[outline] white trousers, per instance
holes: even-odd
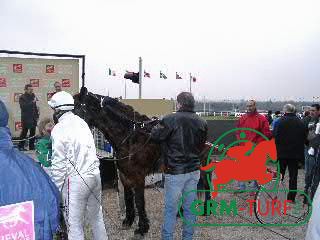
[[[106,240],[108,239],[103,218],[101,203],[101,182],[100,175],[99,174],[89,177],[83,177],[86,183],[86,185],[80,176],[74,177],[69,177],[64,184],[62,193],[62,197],[64,202],[65,209],[64,213],[66,222],[68,229],[68,240],[84,240],[84,227],[85,219],[87,220],[92,230],[94,240]],[[91,190],[90,192],[89,187]],[[99,201],[98,203],[97,198]]]

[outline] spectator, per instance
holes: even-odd
[[[283,178],[288,165],[289,173],[289,189],[290,191],[287,196],[288,200],[295,202],[296,192],[290,192],[297,190],[298,161],[304,158],[304,146],[307,136],[307,132],[302,121],[296,116],[295,107],[291,104],[286,104],[283,109],[285,113],[280,119],[275,130],[275,136],[274,134],[277,150],[277,157],[280,163],[280,172]]]
[[[246,105],[247,111],[247,113],[241,116],[236,125],[237,128],[249,128],[257,131],[261,133],[267,137],[267,138],[271,138],[272,134],[270,130],[269,124],[265,116],[262,115],[257,112],[256,103],[254,100],[249,100]],[[240,137],[240,133],[243,132],[246,134],[246,140],[248,140],[256,144],[260,143],[260,142],[264,141],[264,138],[258,134],[252,131],[244,130],[242,131],[237,131],[236,136],[239,141]],[[246,186],[244,182],[238,182],[239,189],[237,189],[242,191],[246,189]],[[258,186],[256,181],[253,181],[253,187],[257,189]]]
[[[312,201],[314,196],[314,195],[318,187],[320,179],[320,123],[319,121],[316,125],[315,136],[309,143],[310,148],[308,152],[310,154],[315,153],[315,166],[313,167],[312,174],[312,181],[310,191],[310,197]]]
[[[192,225],[196,220],[196,216],[191,213],[190,205],[197,197],[196,192],[190,192],[197,189],[197,184],[200,177],[200,161],[199,157],[200,151],[200,146],[205,143],[207,136],[207,123],[195,114],[194,109],[195,100],[191,93],[183,92],[177,96],[177,105],[178,111],[163,118],[159,126],[155,127],[151,133],[151,137],[155,142],[159,143],[163,146],[162,151],[164,157],[165,173],[165,197],[164,222],[162,230],[162,239],[165,240],[173,239],[176,222],[176,216],[180,199],[184,193],[189,192],[186,196],[183,202],[184,217],[189,223],[183,223],[182,239],[191,239],[194,233],[194,229]]]
[[[268,121],[269,125],[271,125],[273,120],[272,115],[272,111],[270,110],[268,110],[268,112],[266,116],[266,117]]]
[[[310,111],[308,110],[309,111],[305,111],[303,117],[303,119],[302,119],[306,127],[307,129],[309,124],[309,123],[312,119],[311,114],[310,116]]]
[[[54,110],[54,118],[57,122],[52,131],[52,154],[50,171],[50,175],[53,180],[62,194],[62,198],[65,203],[65,217],[68,228],[68,240],[84,240],[84,224],[85,216],[91,226],[94,240],[107,240],[108,238],[103,219],[101,201],[101,183],[99,165],[99,161],[96,155],[96,150],[93,137],[90,129],[85,121],[72,113],[74,106],[74,100],[71,94],[62,91],[55,94],[48,103],[50,107]]]
[[[315,162],[316,158],[315,157],[317,153],[314,150],[318,150],[313,148],[313,152],[309,150],[309,143],[315,140],[316,136],[315,132],[316,128],[316,124],[319,122],[320,110],[320,105],[318,104],[313,104],[310,109],[311,120],[309,121],[308,126],[308,135],[307,139],[308,153],[306,154],[305,161],[305,185],[304,192],[309,195],[309,191],[311,186],[313,175],[313,170],[315,166]]]
[[[1,165],[0,170],[0,206],[24,202],[27,201],[33,201],[34,205],[35,239],[38,240],[51,240],[58,227],[59,221],[59,217],[60,197],[58,189],[48,176],[30,157],[14,149],[9,128],[7,127],[8,121],[8,113],[5,106],[0,99],[0,161]],[[1,239],[16,239],[13,237],[5,237],[1,233]],[[16,238],[23,239],[19,237],[15,234]]]
[[[37,99],[34,93],[33,94],[33,89],[31,84],[27,84],[24,89],[25,93],[20,96],[19,101],[21,112],[22,131],[20,137],[19,150],[24,151],[25,141],[24,139],[27,137],[28,130],[30,131],[29,138],[29,150],[34,150],[35,148],[34,144],[35,140],[35,134],[37,123],[39,116],[39,111],[36,103]]]
[[[53,93],[56,93],[62,91],[61,83],[57,81],[54,83],[55,92]]]
[[[51,132],[54,126],[53,122],[50,118],[46,118],[41,121],[40,122],[38,127],[39,131],[40,136],[41,134],[41,139],[38,140],[36,144],[36,151],[38,160],[42,167],[46,170],[46,168],[51,167],[52,144],[52,142],[50,138],[51,136]]]
[[[281,113],[280,111],[276,111],[273,119],[271,128],[274,136],[274,133],[275,135],[274,129],[276,129],[276,127],[281,117]]]

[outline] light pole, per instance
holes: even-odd
[[[143,58],[139,57],[139,99],[143,98],[142,97],[142,81],[143,77],[142,66],[142,59]]]
[[[190,76],[189,79],[189,92],[192,93],[192,87],[191,89],[192,84],[191,86],[192,82],[192,76],[190,72],[189,75]]]
[[[127,83],[126,79],[124,79],[125,83],[125,92],[124,97],[126,100],[127,96],[127,88],[126,81]]]

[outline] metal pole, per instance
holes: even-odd
[[[126,98],[127,94],[127,90],[126,79],[124,80],[125,82],[125,97],[124,97],[126,100],[127,96]]]
[[[205,97],[203,99],[204,108],[203,106],[204,112],[204,116],[206,116],[206,110]]]
[[[143,58],[139,57],[139,99],[143,98],[142,97],[142,84],[143,74],[142,70],[143,72],[142,67],[142,59]]]
[[[82,82],[82,87],[86,86],[85,85],[85,55],[83,55],[82,60],[82,76],[81,74]]]
[[[192,77],[190,72],[190,77],[189,82],[190,80],[189,85],[189,92],[192,93],[191,85]]]

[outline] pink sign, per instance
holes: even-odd
[[[34,223],[34,208],[33,201],[24,202],[5,206],[0,207],[0,239],[11,240],[35,240]]]

